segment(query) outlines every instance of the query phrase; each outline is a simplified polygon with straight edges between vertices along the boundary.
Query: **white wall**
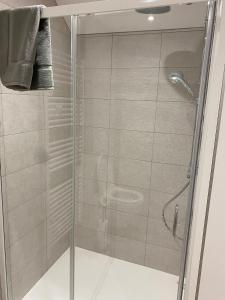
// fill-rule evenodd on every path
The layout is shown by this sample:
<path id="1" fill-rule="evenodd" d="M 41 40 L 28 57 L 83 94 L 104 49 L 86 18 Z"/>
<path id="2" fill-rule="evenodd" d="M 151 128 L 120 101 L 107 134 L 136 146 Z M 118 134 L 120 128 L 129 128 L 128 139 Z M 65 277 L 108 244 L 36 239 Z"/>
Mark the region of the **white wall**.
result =
<path id="1" fill-rule="evenodd" d="M 187 280 L 186 287 L 185 300 L 191 300 L 195 299 L 196 286 L 197 282 L 203 230 L 204 226 L 209 183 L 214 145 L 216 126 L 222 83 L 225 58 L 225 42 L 224 38 L 225 34 L 225 3 L 221 1 L 219 6 L 218 4 L 218 14 L 216 26 L 211 70 L 210 75 L 209 88 L 205 113 L 203 134 L 199 167 L 195 197 L 195 203 L 193 219 L 191 240 L 190 244 L 188 268 Z M 220 298 L 208 294 L 207 298 L 203 298 L 203 290 L 207 284 L 212 291 L 211 282 L 206 279 L 201 286 L 201 291 L 199 300 L 213 299 L 217 300 Z M 209 272 L 212 272 L 211 278 L 217 278 L 217 271 L 216 273 L 211 270 L 204 268 L 203 273 L 205 277 L 209 279 Z M 220 259 L 219 253 L 217 250 L 218 247 L 215 240 L 215 243 L 212 247 L 211 251 L 215 251 Z M 220 235 L 222 235 L 221 230 L 224 226 L 220 228 Z"/>
<path id="2" fill-rule="evenodd" d="M 224 280 L 225 276 L 225 262 L 224 258 L 225 248 L 225 236 L 222 231 L 225 227 L 224 215 L 225 207 L 225 203 L 224 199 L 225 191 L 224 181 L 225 175 L 225 141 L 224 137 L 225 131 L 225 107 L 223 107 L 220 129 L 217 152 L 216 159 L 210 203 L 209 215 L 208 219 L 204 251 L 202 268 L 202 272 L 199 291 L 199 300 L 209 300 L 213 299 L 220 300 L 224 300 L 225 290 Z"/>

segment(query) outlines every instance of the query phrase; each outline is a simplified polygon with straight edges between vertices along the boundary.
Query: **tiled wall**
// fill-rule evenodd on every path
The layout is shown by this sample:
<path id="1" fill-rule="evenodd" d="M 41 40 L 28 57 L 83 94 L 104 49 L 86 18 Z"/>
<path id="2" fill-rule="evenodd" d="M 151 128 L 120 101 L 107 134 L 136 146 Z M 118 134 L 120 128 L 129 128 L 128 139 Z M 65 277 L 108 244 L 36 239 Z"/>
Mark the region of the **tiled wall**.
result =
<path id="1" fill-rule="evenodd" d="M 61 18 L 52 20 L 52 40 L 55 90 L 46 92 L 39 91 L 25 92 L 18 92 L 7 89 L 1 85 L 0 90 L 1 138 L 1 171 L 4 193 L 3 197 L 8 279 L 10 299 L 17 300 L 22 299 L 23 295 L 36 283 L 49 267 L 67 248 L 70 242 L 69 232 L 71 224 L 72 157 L 73 151 L 71 147 L 73 137 L 71 129 L 72 123 L 72 108 L 70 94 L 71 87 L 70 38 L 70 32 L 63 18 Z M 4 1 L 12 6 L 42 3 L 48 5 L 54 5 L 55 1 Z M 5 4 L 0 3 L 0 9 L 8 8 Z"/>
<path id="2" fill-rule="evenodd" d="M 78 93 L 76 121 L 77 128 L 76 143 L 79 154 L 77 158 L 76 205 L 76 232 L 77 244 L 81 247 L 109 254 L 118 258 L 144 265 L 178 275 L 181 246 L 181 242 L 173 238 L 162 223 L 162 206 L 187 183 L 187 174 L 190 158 L 196 106 L 196 102 L 182 87 L 173 85 L 168 82 L 168 75 L 174 71 L 181 71 L 197 95 L 199 86 L 199 78 L 204 34 L 201 29 L 191 29 L 189 30 L 98 35 L 84 35 L 79 37 L 78 66 Z M 187 198 L 187 192 L 176 201 L 179 206 L 179 219 L 178 234 L 182 236 Z M 175 203 L 166 212 L 167 218 L 172 226 Z"/>

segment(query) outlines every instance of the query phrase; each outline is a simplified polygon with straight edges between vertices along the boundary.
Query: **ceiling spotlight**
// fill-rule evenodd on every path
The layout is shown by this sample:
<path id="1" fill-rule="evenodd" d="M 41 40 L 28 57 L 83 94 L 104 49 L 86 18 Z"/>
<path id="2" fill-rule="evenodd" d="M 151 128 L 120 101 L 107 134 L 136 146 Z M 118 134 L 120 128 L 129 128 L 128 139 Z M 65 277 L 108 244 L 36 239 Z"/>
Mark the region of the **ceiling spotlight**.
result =
<path id="1" fill-rule="evenodd" d="M 154 21 L 154 16 L 152 15 L 151 14 L 148 18 L 149 21 L 152 22 Z"/>

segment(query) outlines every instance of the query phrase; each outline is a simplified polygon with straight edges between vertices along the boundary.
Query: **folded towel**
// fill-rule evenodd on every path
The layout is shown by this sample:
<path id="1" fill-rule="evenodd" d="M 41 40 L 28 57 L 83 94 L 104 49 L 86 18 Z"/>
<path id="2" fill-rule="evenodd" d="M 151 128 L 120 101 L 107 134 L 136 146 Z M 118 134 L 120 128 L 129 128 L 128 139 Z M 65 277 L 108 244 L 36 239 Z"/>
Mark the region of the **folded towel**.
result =
<path id="1" fill-rule="evenodd" d="M 32 81 L 31 85 L 31 89 L 50 89 L 54 88 L 52 63 L 51 40 L 50 22 L 48 18 L 44 19 L 41 19 L 37 36 L 37 47 L 36 56 L 33 73 Z"/>
<path id="2" fill-rule="evenodd" d="M 32 6 L 16 9 L 0 11 L 0 75 L 3 85 L 9 88 L 17 90 L 44 89 L 53 89 L 53 84 L 52 60 L 51 51 L 51 42 L 50 23 L 48 19 L 41 19 L 41 11 L 44 6 Z"/>

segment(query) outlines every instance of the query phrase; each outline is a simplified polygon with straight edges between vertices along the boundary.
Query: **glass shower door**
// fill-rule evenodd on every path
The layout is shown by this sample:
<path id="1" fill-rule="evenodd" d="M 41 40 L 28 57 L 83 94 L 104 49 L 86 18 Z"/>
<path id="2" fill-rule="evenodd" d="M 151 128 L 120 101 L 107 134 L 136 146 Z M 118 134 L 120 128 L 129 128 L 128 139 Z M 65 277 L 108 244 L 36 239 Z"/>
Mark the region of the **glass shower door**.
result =
<path id="1" fill-rule="evenodd" d="M 124 299 L 135 300 L 140 299 L 171 300 L 177 299 L 181 260 L 183 250 L 185 223 L 189 189 L 189 173 L 199 89 L 205 31 L 204 26 L 207 8 L 207 3 L 172 6 L 167 14 L 151 15 L 144 12 L 130 11 L 82 16 L 78 18 L 78 25 L 76 65 L 75 138 L 76 151 L 75 164 L 75 299 L 94 299 L 99 300 Z M 183 14 L 184 19 L 171 28 L 171 21 L 176 14 Z M 195 9 L 200 12 L 198 22 L 193 26 L 191 17 Z"/>

